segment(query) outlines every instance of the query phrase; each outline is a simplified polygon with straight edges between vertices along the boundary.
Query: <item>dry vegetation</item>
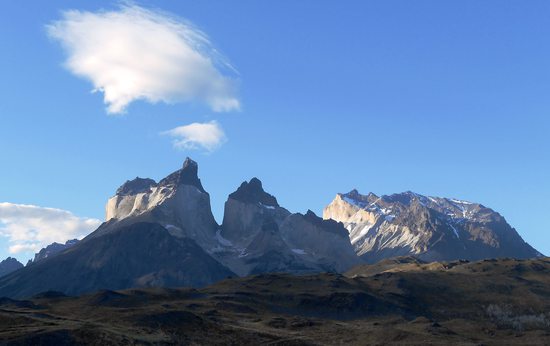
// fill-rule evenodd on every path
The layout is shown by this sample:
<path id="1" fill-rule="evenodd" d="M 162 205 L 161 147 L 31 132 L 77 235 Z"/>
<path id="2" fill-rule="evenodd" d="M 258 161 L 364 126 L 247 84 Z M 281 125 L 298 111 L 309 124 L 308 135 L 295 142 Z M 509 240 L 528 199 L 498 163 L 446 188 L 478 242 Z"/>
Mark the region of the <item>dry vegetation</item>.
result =
<path id="1" fill-rule="evenodd" d="M 5 344 L 68 344 L 81 343 L 101 345 L 164 344 L 304 345 L 451 344 L 457 345 L 550 344 L 550 260 L 490 260 L 472 263 L 464 262 L 427 264 L 407 258 L 385 261 L 376 265 L 355 268 L 346 275 L 326 274 L 303 276 L 276 274 L 226 280 L 204 289 L 140 289 L 120 291 L 102 291 L 78 297 L 66 297 L 51 291 L 24 301 L 0 299 L 0 340 Z"/>

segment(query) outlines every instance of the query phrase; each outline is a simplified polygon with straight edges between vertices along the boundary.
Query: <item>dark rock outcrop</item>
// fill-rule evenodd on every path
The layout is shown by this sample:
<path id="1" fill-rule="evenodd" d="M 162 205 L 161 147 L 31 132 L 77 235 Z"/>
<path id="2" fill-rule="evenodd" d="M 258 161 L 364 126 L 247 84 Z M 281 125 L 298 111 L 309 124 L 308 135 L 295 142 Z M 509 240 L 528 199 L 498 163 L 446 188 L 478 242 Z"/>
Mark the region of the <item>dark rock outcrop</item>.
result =
<path id="1" fill-rule="evenodd" d="M 246 203 L 260 203 L 265 206 L 280 207 L 275 197 L 268 193 L 264 191 L 261 181 L 257 178 L 253 178 L 248 182 L 243 182 L 239 188 L 234 192 L 229 195 L 229 198 L 235 200 L 240 201 Z"/>
<path id="2" fill-rule="evenodd" d="M 77 244 L 80 241 L 77 239 L 73 239 L 65 242 L 65 244 L 62 244 L 55 242 L 43 248 L 37 253 L 35 255 L 33 260 L 29 264 L 35 263 L 42 260 L 52 256 L 65 250 Z"/>
<path id="3" fill-rule="evenodd" d="M 10 257 L 9 257 L 4 260 L 0 262 L 0 277 L 2 277 L 11 273 L 19 269 L 24 267 L 22 263 L 21 263 L 14 258 Z"/>
<path id="4" fill-rule="evenodd" d="M 152 187 L 156 185 L 156 183 L 153 179 L 136 177 L 135 179 L 130 181 L 126 181 L 121 187 L 116 190 L 116 195 L 134 195 L 140 193 L 146 192 Z"/>

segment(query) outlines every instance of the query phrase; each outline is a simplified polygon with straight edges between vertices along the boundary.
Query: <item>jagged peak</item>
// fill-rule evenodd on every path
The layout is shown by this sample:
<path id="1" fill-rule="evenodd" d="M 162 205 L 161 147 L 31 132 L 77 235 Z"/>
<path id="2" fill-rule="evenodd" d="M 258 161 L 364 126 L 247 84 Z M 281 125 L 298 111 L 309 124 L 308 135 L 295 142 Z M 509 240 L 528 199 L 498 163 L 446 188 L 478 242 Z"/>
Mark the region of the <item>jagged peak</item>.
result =
<path id="1" fill-rule="evenodd" d="M 16 259 L 12 257 L 9 257 L 4 260 L 0 262 L 0 277 L 8 274 L 14 271 L 23 267 L 24 267 L 22 263 L 21 263 Z"/>
<path id="2" fill-rule="evenodd" d="M 1 263 L 20 263 L 17 259 L 10 256 L 11 257 L 7 257 L 5 260 L 1 261 L 0 262 Z"/>
<path id="3" fill-rule="evenodd" d="M 204 189 L 198 176 L 198 165 L 195 161 L 188 157 L 187 157 L 181 169 L 169 175 L 165 178 L 160 181 L 158 185 L 161 186 L 166 186 L 171 185 L 176 186 L 185 185 L 189 185 L 197 187 L 201 192 L 206 193 Z"/>
<path id="4" fill-rule="evenodd" d="M 359 196 L 361 195 L 358 190 L 354 188 L 355 189 L 353 189 L 344 195 L 353 196 Z"/>
<path id="5" fill-rule="evenodd" d="M 422 196 L 410 191 L 406 191 L 406 192 L 391 194 L 392 195 L 385 195 L 381 198 L 385 201 L 391 203 L 400 203 L 404 205 L 410 205 L 413 199 L 421 197 L 425 199 L 426 198 Z"/>
<path id="6" fill-rule="evenodd" d="M 340 193 L 339 195 L 359 200 L 369 200 L 373 198 L 373 197 L 377 198 L 379 197 L 375 194 L 371 192 L 367 193 L 366 195 L 362 194 L 356 189 L 353 189 L 347 193 Z"/>
<path id="7" fill-rule="evenodd" d="M 367 193 L 366 195 L 359 193 L 357 189 L 354 189 L 347 193 L 339 193 L 337 196 L 349 203 L 357 206 L 363 208 L 379 201 L 379 200 L 383 200 L 384 202 L 391 203 L 399 202 L 406 205 L 410 204 L 414 200 L 418 200 L 425 203 L 428 199 L 427 197 L 417 193 L 409 191 L 387 195 L 378 196 L 371 192 Z"/>
<path id="8" fill-rule="evenodd" d="M 357 189 L 354 189 L 347 193 L 337 193 L 337 199 L 339 198 L 349 204 L 355 206 L 359 208 L 364 208 L 373 203 L 377 201 L 379 198 L 377 195 L 371 192 L 365 195 L 359 193 Z"/>
<path id="9" fill-rule="evenodd" d="M 136 177 L 135 179 L 127 181 L 116 190 L 116 195 L 134 195 L 139 193 L 148 191 L 152 187 L 156 185 L 156 183 L 154 179 Z"/>
<path id="10" fill-rule="evenodd" d="M 254 177 L 248 182 L 243 182 L 237 190 L 229 195 L 230 199 L 236 200 L 247 203 L 260 203 L 266 206 L 280 207 L 275 197 L 268 193 L 263 190 L 262 182 L 258 178 Z"/>
<path id="11" fill-rule="evenodd" d="M 193 160 L 189 157 L 186 157 L 186 158 L 183 164 L 182 169 L 193 169 L 198 170 L 198 166 L 197 162 Z"/>
<path id="12" fill-rule="evenodd" d="M 321 219 L 311 210 L 309 208 L 304 216 L 307 218 L 310 218 Z"/>

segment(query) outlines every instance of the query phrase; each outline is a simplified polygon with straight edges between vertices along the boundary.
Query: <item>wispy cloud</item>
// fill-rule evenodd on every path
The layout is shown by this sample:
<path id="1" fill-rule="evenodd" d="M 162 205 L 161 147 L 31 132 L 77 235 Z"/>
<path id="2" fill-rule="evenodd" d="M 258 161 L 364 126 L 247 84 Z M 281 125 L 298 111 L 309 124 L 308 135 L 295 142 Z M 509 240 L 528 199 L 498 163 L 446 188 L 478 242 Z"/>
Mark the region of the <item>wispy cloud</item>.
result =
<path id="1" fill-rule="evenodd" d="M 93 83 L 94 91 L 103 92 L 108 113 L 123 113 L 130 103 L 137 100 L 145 100 L 152 103 L 163 102 L 168 103 L 198 101 L 205 103 L 217 112 L 236 110 L 240 109 L 240 102 L 236 94 L 236 78 L 230 77 L 235 71 L 214 49 L 207 35 L 185 20 L 160 11 L 155 11 L 130 4 L 121 6 L 119 10 L 113 11 L 90 12 L 74 10 L 64 11 L 61 19 L 46 26 L 49 36 L 60 42 L 66 51 L 67 55 L 66 67 L 75 75 L 88 79 Z"/>
<path id="2" fill-rule="evenodd" d="M 194 123 L 187 125 L 178 127 L 162 133 L 174 137 L 173 144 L 174 148 L 183 150 L 188 149 L 192 150 L 203 149 L 209 152 L 211 152 L 217 149 L 227 140 L 224 132 L 220 125 L 215 120 L 207 123 Z"/>
<path id="3" fill-rule="evenodd" d="M 28 251 L 36 252 L 45 246 L 54 242 L 63 243 L 70 239 L 81 238 L 97 228 L 101 224 L 100 220 L 89 218 L 84 218 L 78 217 L 67 211 L 59 209 L 39 207 L 39 206 L 8 203 L 0 203 L 0 236 L 8 237 L 9 247 L 9 252 L 12 254 Z"/>

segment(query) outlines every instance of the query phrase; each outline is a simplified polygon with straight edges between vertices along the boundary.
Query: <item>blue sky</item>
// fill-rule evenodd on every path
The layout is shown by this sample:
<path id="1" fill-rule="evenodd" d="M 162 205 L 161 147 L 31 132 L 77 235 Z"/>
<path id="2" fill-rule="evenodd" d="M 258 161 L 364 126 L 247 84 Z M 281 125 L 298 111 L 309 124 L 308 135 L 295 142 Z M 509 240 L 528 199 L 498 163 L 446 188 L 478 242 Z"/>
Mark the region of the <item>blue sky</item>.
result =
<path id="1" fill-rule="evenodd" d="M 79 217 L 103 219 L 105 202 L 125 180 L 138 176 L 158 179 L 179 168 L 187 155 L 199 162 L 201 180 L 211 196 L 215 217 L 221 222 L 225 198 L 244 180 L 257 175 L 282 204 L 292 211 L 304 212 L 309 208 L 319 214 L 337 193 L 357 188 L 364 193 L 388 194 L 409 190 L 428 195 L 458 198 L 482 203 L 498 211 L 538 250 L 549 255 L 550 207 L 550 115 L 550 3 L 546 1 L 292 1 L 263 2 L 257 1 L 139 1 L 138 5 L 184 18 L 208 35 L 211 43 L 234 69 L 224 68 L 236 89 L 223 94 L 240 103 L 221 112 L 208 102 L 150 103 L 141 99 L 127 104 L 125 114 L 107 114 L 102 92 L 92 93 L 92 82 L 74 75 L 64 64 L 68 56 L 58 39 L 49 35 L 46 26 L 62 19 L 64 10 L 97 11 L 119 11 L 117 2 L 83 1 L 11 2 L 4 3 L 0 12 L 0 154 L 0 202 L 64 209 Z M 226 140 L 212 149 L 174 148 L 170 136 L 161 133 L 184 125 L 214 122 L 224 131 Z M 0 258 L 6 258 L 13 239 L 0 236 Z M 24 261 L 33 255 L 30 249 L 10 255 Z"/>

